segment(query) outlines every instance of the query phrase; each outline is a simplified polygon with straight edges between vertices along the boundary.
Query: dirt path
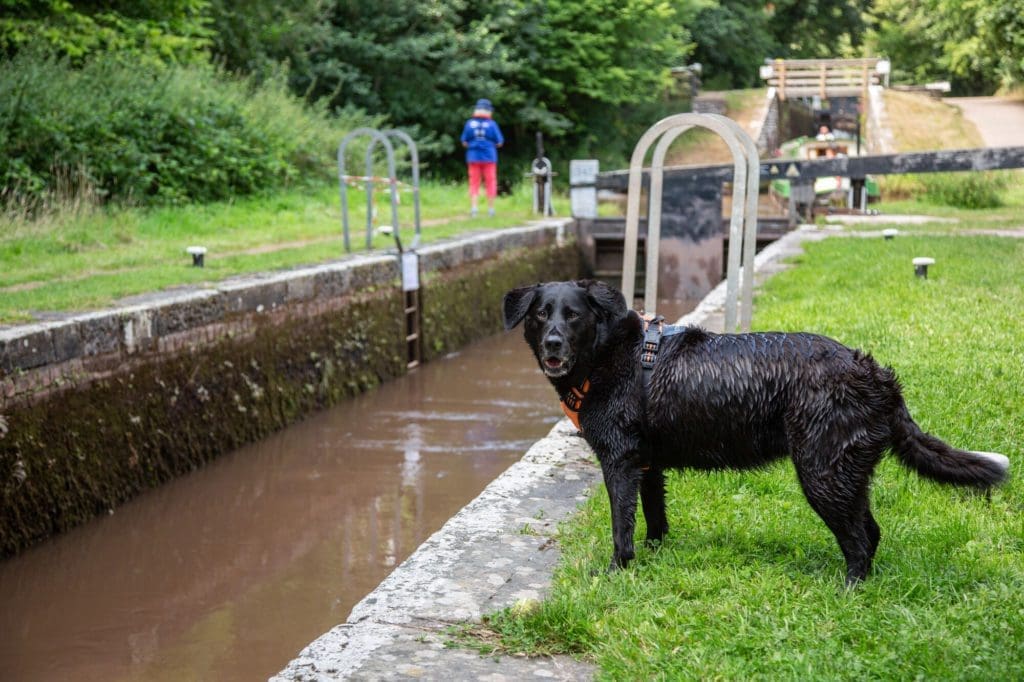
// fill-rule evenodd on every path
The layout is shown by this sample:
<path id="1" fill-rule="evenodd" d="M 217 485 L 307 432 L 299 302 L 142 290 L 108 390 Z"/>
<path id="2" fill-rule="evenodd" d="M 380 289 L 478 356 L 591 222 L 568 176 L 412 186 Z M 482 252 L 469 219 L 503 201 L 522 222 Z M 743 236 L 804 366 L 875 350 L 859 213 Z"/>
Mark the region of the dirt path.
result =
<path id="1" fill-rule="evenodd" d="M 1024 146 L 1024 100 L 997 97 L 967 97 L 963 98 L 943 98 L 945 102 L 959 107 L 966 118 L 975 124 L 987 147 Z"/>

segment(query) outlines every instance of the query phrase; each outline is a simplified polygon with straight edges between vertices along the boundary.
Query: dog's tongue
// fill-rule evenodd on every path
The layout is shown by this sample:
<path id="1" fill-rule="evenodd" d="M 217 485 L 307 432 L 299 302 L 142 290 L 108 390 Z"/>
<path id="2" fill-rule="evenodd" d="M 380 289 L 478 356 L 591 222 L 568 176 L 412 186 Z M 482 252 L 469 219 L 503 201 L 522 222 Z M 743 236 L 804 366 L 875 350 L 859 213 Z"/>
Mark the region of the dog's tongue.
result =
<path id="1" fill-rule="evenodd" d="M 562 360 L 555 358 L 547 358 L 544 363 L 550 368 L 556 368 L 562 365 Z"/>

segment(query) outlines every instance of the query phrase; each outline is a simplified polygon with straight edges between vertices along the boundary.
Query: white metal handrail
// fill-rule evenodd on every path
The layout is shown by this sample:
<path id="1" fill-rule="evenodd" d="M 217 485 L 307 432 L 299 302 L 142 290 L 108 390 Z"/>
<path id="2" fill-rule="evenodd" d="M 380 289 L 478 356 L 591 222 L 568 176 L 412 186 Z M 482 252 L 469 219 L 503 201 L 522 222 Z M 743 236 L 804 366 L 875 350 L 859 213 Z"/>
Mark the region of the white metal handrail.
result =
<path id="1" fill-rule="evenodd" d="M 750 265 L 745 264 L 743 327 L 749 329 L 752 294 L 753 256 L 756 239 L 756 216 L 759 175 L 759 161 L 755 145 L 748 135 L 733 121 L 721 115 L 685 113 L 667 117 L 651 126 L 639 140 L 632 155 L 629 173 L 622 285 L 623 294 L 631 306 L 634 299 L 639 230 L 639 216 L 643 161 L 651 145 L 659 141 L 652 158 L 649 208 L 648 212 L 647 263 L 643 306 L 646 312 L 653 312 L 657 302 L 657 287 L 664 158 L 670 144 L 682 133 L 696 125 L 717 133 L 726 143 L 734 158 L 733 201 L 730 223 L 730 242 L 727 266 L 725 325 L 727 332 L 736 329 L 740 258 L 744 243 L 748 244 Z"/>

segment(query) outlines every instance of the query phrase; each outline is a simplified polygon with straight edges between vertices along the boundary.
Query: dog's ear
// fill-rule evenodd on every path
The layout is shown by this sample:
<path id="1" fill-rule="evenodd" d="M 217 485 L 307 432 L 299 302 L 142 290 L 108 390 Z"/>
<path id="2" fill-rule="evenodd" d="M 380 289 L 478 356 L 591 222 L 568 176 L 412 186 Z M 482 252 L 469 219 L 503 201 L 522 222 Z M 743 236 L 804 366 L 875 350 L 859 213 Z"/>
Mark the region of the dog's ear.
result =
<path id="1" fill-rule="evenodd" d="M 628 309 L 625 299 L 621 292 L 600 280 L 578 280 L 576 285 L 586 289 L 588 302 L 594 310 L 607 319 L 614 320 L 626 314 Z"/>
<path id="2" fill-rule="evenodd" d="M 506 293 L 503 299 L 503 314 L 505 331 L 511 330 L 521 322 L 527 313 L 541 285 L 537 284 L 532 286 L 517 288 Z"/>

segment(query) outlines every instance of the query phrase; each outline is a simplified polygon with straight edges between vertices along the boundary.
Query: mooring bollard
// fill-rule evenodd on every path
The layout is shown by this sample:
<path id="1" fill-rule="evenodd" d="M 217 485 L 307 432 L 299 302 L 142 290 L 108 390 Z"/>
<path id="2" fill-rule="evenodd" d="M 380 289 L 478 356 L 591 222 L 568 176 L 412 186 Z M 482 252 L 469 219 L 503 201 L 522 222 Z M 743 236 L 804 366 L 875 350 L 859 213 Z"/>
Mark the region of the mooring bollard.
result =
<path id="1" fill-rule="evenodd" d="M 207 251 L 207 248 L 202 246 L 190 246 L 186 248 L 186 252 L 192 256 L 193 262 L 193 267 L 204 267 L 204 257 Z"/>
<path id="2" fill-rule="evenodd" d="M 915 257 L 912 261 L 915 268 L 915 275 L 920 278 L 927 278 L 927 272 L 928 266 L 935 264 L 935 259 L 930 257 Z"/>

